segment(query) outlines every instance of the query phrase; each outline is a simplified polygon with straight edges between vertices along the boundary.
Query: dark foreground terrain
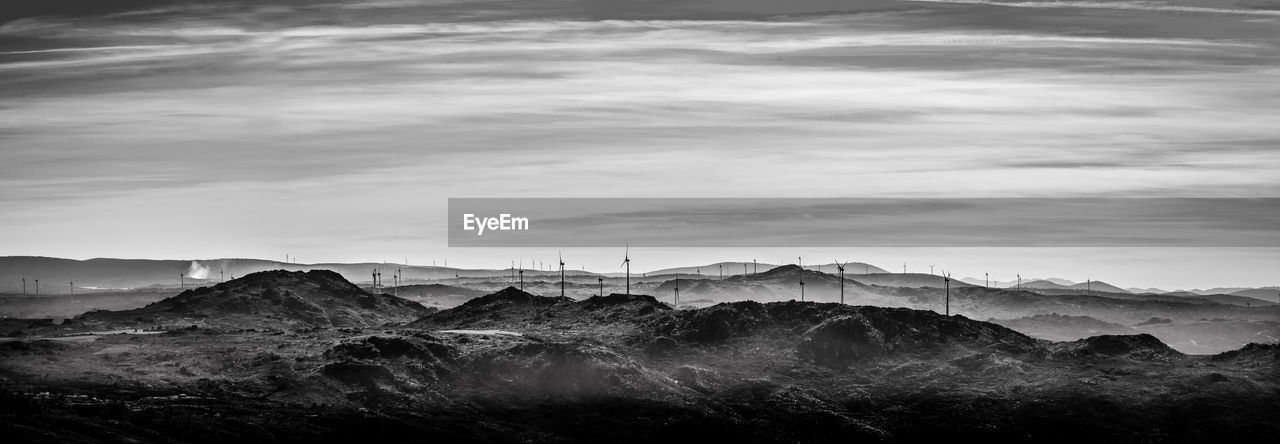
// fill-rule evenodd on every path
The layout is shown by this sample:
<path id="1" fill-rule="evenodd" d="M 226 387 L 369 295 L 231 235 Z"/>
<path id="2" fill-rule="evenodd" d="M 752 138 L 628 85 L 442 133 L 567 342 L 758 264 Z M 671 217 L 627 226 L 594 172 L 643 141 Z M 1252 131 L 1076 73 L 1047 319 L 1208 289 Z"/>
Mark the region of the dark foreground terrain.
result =
<path id="1" fill-rule="evenodd" d="M 618 294 L 581 300 L 535 296 L 510 288 L 440 312 L 385 295 L 369 295 L 332 272 L 261 272 L 212 287 L 196 289 L 136 310 L 86 313 L 60 325 L 38 320 L 5 320 L 0 330 L 10 338 L 0 342 L 0 433 L 8 442 L 423 441 L 494 441 L 503 442 L 709 440 L 717 442 L 985 440 L 1051 442 L 1273 442 L 1280 437 L 1280 345 L 1254 345 L 1212 356 L 1186 356 L 1147 334 L 1098 336 L 1071 342 L 1041 341 L 995 324 L 918 310 L 805 302 L 734 302 L 696 310 L 676 310 L 647 296 Z"/>

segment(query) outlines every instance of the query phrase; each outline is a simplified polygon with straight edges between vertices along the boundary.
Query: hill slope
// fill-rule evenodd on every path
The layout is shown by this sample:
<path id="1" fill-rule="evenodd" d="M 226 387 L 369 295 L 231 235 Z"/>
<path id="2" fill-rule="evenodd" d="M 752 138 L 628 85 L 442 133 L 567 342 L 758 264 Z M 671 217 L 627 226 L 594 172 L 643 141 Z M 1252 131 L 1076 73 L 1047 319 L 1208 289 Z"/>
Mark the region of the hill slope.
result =
<path id="1" fill-rule="evenodd" d="M 141 326 L 199 324 L 244 328 L 267 328 L 287 326 L 328 327 L 371 326 L 410 321 L 434 311 L 414 302 L 384 294 L 370 294 L 333 272 L 319 270 L 296 272 L 276 270 L 260 272 L 213 286 L 189 290 L 138 309 L 119 311 L 93 311 L 77 317 L 76 321 L 90 325 L 117 326 Z"/>

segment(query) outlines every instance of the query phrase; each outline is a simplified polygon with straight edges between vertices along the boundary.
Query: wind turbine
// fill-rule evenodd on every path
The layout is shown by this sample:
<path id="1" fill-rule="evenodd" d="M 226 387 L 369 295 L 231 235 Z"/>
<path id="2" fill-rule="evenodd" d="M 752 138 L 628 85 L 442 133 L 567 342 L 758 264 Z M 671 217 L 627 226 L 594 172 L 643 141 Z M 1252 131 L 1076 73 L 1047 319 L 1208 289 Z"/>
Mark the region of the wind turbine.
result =
<path id="1" fill-rule="evenodd" d="M 225 283 L 225 273 L 223 269 L 220 269 L 220 280 Z"/>
<path id="2" fill-rule="evenodd" d="M 185 276 L 183 273 L 179 273 L 180 279 L 180 288 L 185 288 L 185 284 L 184 280 Z"/>
<path id="3" fill-rule="evenodd" d="M 629 244 L 628 242 L 624 255 L 624 260 L 622 263 L 626 268 L 626 295 L 631 295 L 629 290 L 630 286 L 630 281 L 629 266 L 630 262 L 629 255 Z"/>
<path id="4" fill-rule="evenodd" d="M 843 306 L 844 302 L 844 282 L 845 280 L 843 274 L 844 274 L 845 266 L 848 262 L 842 264 L 837 260 L 833 260 L 838 270 L 839 275 L 840 279 L 840 302 Z"/>
<path id="5" fill-rule="evenodd" d="M 27 296 L 27 288 L 25 276 L 22 276 L 22 281 L 23 293 L 24 297 Z"/>
<path id="6" fill-rule="evenodd" d="M 1021 278 L 1020 274 L 1021 273 L 1017 274 L 1017 286 L 1016 288 L 1019 292 L 1021 288 Z"/>
<path id="7" fill-rule="evenodd" d="M 565 297 L 565 275 L 564 268 L 565 264 L 563 261 L 562 255 L 558 252 L 560 272 L 561 288 L 561 297 Z"/>
<path id="8" fill-rule="evenodd" d="M 929 265 L 930 273 L 932 276 L 934 273 L 934 269 L 935 265 Z"/>
<path id="9" fill-rule="evenodd" d="M 600 290 L 600 296 L 603 296 L 603 277 L 598 277 L 598 281 Z"/>
<path id="10" fill-rule="evenodd" d="M 950 272 L 943 271 L 944 275 L 945 309 L 946 316 L 949 316 L 949 292 Z"/>
<path id="11" fill-rule="evenodd" d="M 906 274 L 907 272 L 907 265 L 904 261 L 903 268 L 903 274 Z"/>
<path id="12" fill-rule="evenodd" d="M 805 283 L 802 279 L 799 281 L 801 296 L 802 303 L 805 299 L 804 288 Z"/>
<path id="13" fill-rule="evenodd" d="M 984 288 L 989 288 L 989 272 L 984 272 Z"/>
<path id="14" fill-rule="evenodd" d="M 752 264 L 753 262 L 752 274 L 757 274 L 758 272 L 758 263 L 756 259 L 753 259 Z"/>
<path id="15" fill-rule="evenodd" d="M 720 263 L 719 266 L 719 279 L 722 280 L 723 280 L 723 263 Z"/>
<path id="16" fill-rule="evenodd" d="M 35 279 L 34 281 L 35 285 L 35 296 L 38 297 L 39 295 L 39 279 Z"/>
<path id="17" fill-rule="evenodd" d="M 679 278 L 677 277 L 675 278 L 674 297 L 674 305 L 677 309 L 678 308 L 679 302 Z"/>

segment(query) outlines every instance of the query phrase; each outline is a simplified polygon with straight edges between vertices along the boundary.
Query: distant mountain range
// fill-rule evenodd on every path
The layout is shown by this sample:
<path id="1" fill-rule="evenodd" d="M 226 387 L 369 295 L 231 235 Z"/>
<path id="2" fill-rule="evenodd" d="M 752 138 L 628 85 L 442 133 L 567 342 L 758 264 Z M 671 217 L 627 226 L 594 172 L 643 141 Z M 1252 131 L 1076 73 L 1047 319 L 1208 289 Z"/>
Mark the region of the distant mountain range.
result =
<path id="1" fill-rule="evenodd" d="M 374 269 L 380 271 L 382 284 L 389 286 L 393 283 L 393 275 L 400 273 L 402 283 L 423 283 L 460 278 L 494 278 L 510 276 L 511 269 L 467 269 L 387 263 L 327 263 L 305 264 L 240 258 L 181 260 L 154 260 L 99 258 L 82 260 L 26 256 L 0 257 L 0 292 L 18 293 L 22 291 L 22 279 L 26 279 L 28 294 L 35 294 L 36 280 L 40 280 L 40 294 L 69 294 L 72 281 L 77 291 L 101 289 L 124 289 L 157 286 L 162 287 L 197 286 L 229 280 L 257 272 L 273 270 L 307 271 L 314 270 L 328 270 L 340 274 L 343 278 L 356 283 L 372 282 Z M 558 275 L 558 272 L 524 269 L 525 277 Z M 566 271 L 574 275 L 583 275 L 583 271 Z"/>
<path id="2" fill-rule="evenodd" d="M 25 277 L 28 294 L 35 294 L 37 280 L 40 280 L 40 294 L 57 295 L 70 293 L 73 282 L 76 292 L 86 291 L 151 287 L 166 288 L 207 285 L 257 272 L 282 269 L 295 271 L 330 270 L 355 283 L 372 283 L 374 269 L 380 270 L 383 286 L 394 285 L 394 274 L 401 274 L 400 284 L 456 283 L 455 278 L 506 278 L 514 274 L 511 269 L 476 269 L 385 263 L 325 263 L 305 264 L 266 260 L 238 258 L 169 260 L 99 258 L 83 260 L 28 256 L 0 256 L 0 293 L 21 293 Z M 1156 288 L 1121 288 L 1102 281 L 1083 283 L 1060 278 L 1026 278 L 1021 285 L 1025 290 L 1061 292 L 1075 291 L 1120 294 L 1150 294 L 1177 297 L 1218 297 L 1225 303 L 1238 304 L 1250 300 L 1280 303 L 1280 287 L 1222 287 L 1205 290 L 1167 291 Z M 781 266 L 775 264 L 742 262 L 720 262 L 699 266 L 669 268 L 646 272 L 632 272 L 632 278 L 643 275 L 665 281 L 669 278 L 694 279 L 715 279 L 720 277 L 722 266 L 725 278 L 766 273 Z M 941 288 L 943 280 L 941 275 L 920 273 L 896 273 L 862 262 L 850 262 L 845 267 L 845 276 L 866 285 Z M 565 270 L 569 277 L 588 277 L 593 282 L 597 276 L 620 278 L 625 274 L 615 272 L 599 274 L 576 270 Z M 524 268 L 524 277 L 533 280 L 558 276 L 558 272 Z M 804 265 L 803 270 L 837 275 L 835 263 Z M 952 287 L 983 286 L 988 282 L 974 278 L 953 279 Z M 1016 286 L 1018 282 L 990 281 L 990 287 L 1009 288 Z M 1250 299 L 1227 299 L 1227 295 Z"/>
<path id="3" fill-rule="evenodd" d="M 720 277 L 722 270 L 725 277 L 763 273 L 780 267 L 780 265 L 765 263 L 741 262 L 719 262 L 705 265 L 669 268 L 645 272 L 646 276 L 678 275 L 697 276 L 712 278 Z M 844 264 L 846 276 L 858 274 L 889 273 L 884 269 L 862 262 L 851 262 Z M 835 263 L 804 265 L 802 269 L 834 274 L 838 273 L 838 269 Z M 606 273 L 607 276 L 621 276 L 621 273 Z"/>

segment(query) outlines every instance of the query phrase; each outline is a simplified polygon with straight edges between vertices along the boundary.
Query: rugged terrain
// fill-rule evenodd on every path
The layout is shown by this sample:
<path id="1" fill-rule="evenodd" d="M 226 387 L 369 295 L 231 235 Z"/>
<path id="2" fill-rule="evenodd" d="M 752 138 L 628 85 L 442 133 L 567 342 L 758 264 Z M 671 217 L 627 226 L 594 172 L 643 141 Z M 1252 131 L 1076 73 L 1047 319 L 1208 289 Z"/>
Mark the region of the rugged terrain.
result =
<path id="1" fill-rule="evenodd" d="M 969 438 L 1003 441 L 1270 441 L 1280 436 L 1274 406 L 1280 401 L 1279 346 L 1255 344 L 1215 356 L 1185 356 L 1149 334 L 1102 335 L 1065 343 L 1036 339 L 1000 325 L 921 310 L 794 301 L 721 303 L 707 308 L 678 310 L 649 296 L 617 294 L 581 299 L 536 296 L 511 287 L 438 312 L 392 296 L 368 294 L 332 273 L 261 272 L 217 286 L 189 291 L 140 309 L 86 314 L 62 323 L 8 320 L 3 325 L 11 339 L 0 343 L 0 432 L 19 441 L 91 441 L 186 442 L 342 440 L 553 441 L 634 441 L 708 439 L 746 441 L 916 441 Z"/>

